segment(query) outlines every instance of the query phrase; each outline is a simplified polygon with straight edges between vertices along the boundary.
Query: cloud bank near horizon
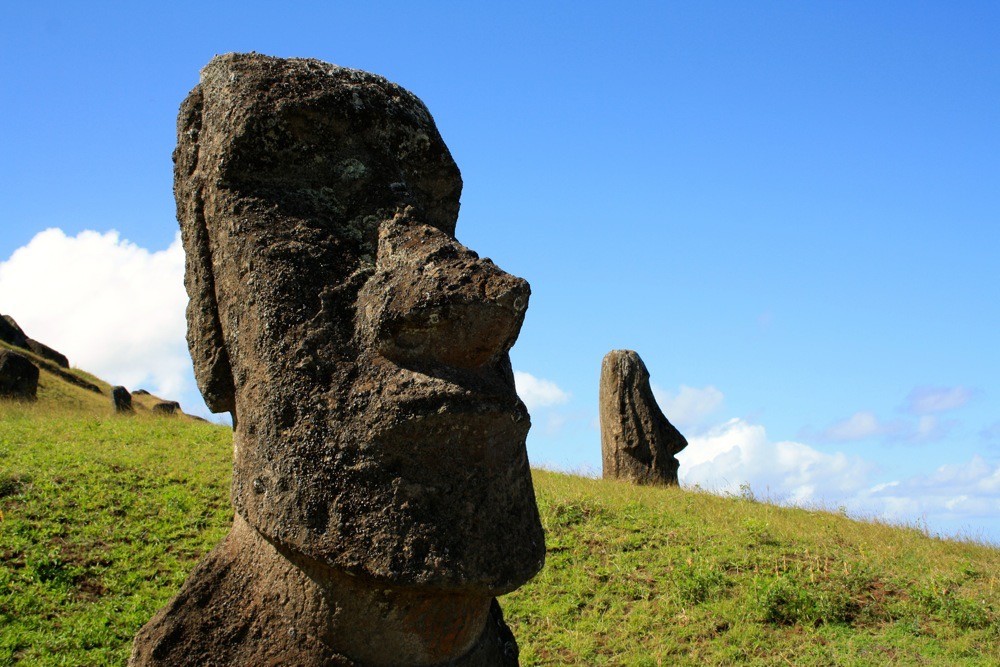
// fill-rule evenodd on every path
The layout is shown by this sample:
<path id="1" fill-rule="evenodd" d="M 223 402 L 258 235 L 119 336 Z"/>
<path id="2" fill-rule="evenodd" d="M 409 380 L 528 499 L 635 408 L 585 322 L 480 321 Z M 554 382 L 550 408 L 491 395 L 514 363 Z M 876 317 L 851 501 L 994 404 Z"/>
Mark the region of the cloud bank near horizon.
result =
<path id="1" fill-rule="evenodd" d="M 167 249 L 152 252 L 121 238 L 118 232 L 83 231 L 73 237 L 54 227 L 39 233 L 0 264 L 0 311 L 15 318 L 28 335 L 66 354 L 72 365 L 130 389 L 145 388 L 165 397 L 178 398 L 195 389 L 185 338 L 185 310 L 187 298 L 183 285 L 184 256 L 179 234 Z"/>
<path id="2" fill-rule="evenodd" d="M 702 434 L 689 437 L 689 446 L 677 456 L 681 463 L 681 483 L 695 485 L 717 493 L 738 495 L 750 492 L 759 498 L 784 504 L 827 508 L 842 507 L 855 515 L 912 524 L 922 519 L 944 534 L 956 529 L 968 532 L 971 523 L 985 525 L 1000 516 L 1000 462 L 993 464 L 977 453 L 968 461 L 940 466 L 931 472 L 878 482 L 879 469 L 872 461 L 840 452 L 827 453 L 804 443 L 789 441 L 771 442 L 763 426 L 734 417 Z M 1000 543 L 1000 534 L 993 532 L 991 539 Z M 953 526 L 947 530 L 936 526 Z"/>

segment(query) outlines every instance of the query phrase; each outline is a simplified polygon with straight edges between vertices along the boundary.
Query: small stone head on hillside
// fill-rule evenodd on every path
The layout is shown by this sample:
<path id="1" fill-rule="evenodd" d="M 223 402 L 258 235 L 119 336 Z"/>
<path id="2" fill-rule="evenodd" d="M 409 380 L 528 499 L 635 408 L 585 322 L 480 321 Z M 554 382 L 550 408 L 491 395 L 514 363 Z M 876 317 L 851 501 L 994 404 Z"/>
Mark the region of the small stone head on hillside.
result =
<path id="1" fill-rule="evenodd" d="M 236 434 L 232 498 L 237 512 L 266 538 L 328 565 L 400 584 L 476 591 L 494 595 L 517 588 L 540 569 L 545 550 L 524 447 L 529 418 L 515 391 L 508 353 L 521 328 L 529 296 L 529 285 L 459 244 L 454 237 L 462 182 L 459 171 L 424 105 L 409 92 L 375 75 L 303 59 L 281 60 L 253 54 L 231 54 L 214 58 L 182 108 L 175 159 L 175 191 L 187 258 L 188 340 L 200 389 L 213 412 L 231 411 Z"/>

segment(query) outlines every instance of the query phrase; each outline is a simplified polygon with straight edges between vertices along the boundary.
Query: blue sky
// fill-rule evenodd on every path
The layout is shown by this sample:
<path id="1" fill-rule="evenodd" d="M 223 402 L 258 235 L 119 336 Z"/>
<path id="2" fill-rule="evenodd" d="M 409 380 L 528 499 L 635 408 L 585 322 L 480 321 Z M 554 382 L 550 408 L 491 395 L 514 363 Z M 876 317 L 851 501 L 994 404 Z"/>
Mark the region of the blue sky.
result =
<path id="1" fill-rule="evenodd" d="M 681 461 L 685 482 L 729 492 L 748 481 L 760 496 L 837 507 L 1000 541 L 1000 280 L 1000 4 L 971 2 L 399 3 L 87 3 L 11 5 L 0 11 L 0 125 L 4 130 L 0 178 L 0 312 L 12 313 L 33 336 L 62 348 L 81 366 L 117 381 L 171 391 L 191 411 L 202 410 L 186 364 L 170 163 L 177 107 L 214 53 L 254 50 L 278 56 L 306 56 L 377 72 L 410 89 L 427 102 L 465 180 L 458 239 L 533 284 L 529 315 L 512 357 L 535 422 L 528 444 L 533 462 L 564 469 L 600 471 L 597 386 L 601 357 L 612 348 L 629 347 L 642 354 L 667 413 L 692 440 Z"/>

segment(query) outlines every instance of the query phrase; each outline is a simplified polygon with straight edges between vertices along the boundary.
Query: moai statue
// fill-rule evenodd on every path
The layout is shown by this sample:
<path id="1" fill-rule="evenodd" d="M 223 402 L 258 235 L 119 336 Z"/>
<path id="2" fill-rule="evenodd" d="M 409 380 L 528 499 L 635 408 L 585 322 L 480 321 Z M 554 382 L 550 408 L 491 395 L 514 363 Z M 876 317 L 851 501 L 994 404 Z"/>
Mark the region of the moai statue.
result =
<path id="1" fill-rule="evenodd" d="M 132 414 L 134 411 L 131 394 L 125 386 L 112 386 L 111 391 L 112 404 L 116 413 L 128 414 Z"/>
<path id="2" fill-rule="evenodd" d="M 36 400 L 40 374 L 39 369 L 25 356 L 15 351 L 0 347 L 0 399 L 17 399 L 29 401 Z"/>
<path id="3" fill-rule="evenodd" d="M 213 412 L 231 411 L 234 425 L 233 527 L 226 539 L 198 564 L 176 597 L 141 630 L 134 642 L 131 665 L 517 665 L 517 645 L 494 598 L 522 586 L 543 567 L 544 543 L 524 445 L 530 419 L 515 390 L 508 353 L 523 322 L 530 286 L 458 243 L 454 236 L 461 186 L 461 175 L 424 105 L 412 94 L 378 76 L 313 60 L 230 53 L 211 60 L 180 110 L 175 165 L 175 193 L 186 256 L 188 341 L 200 390 Z"/>
<path id="4" fill-rule="evenodd" d="M 649 381 L 649 373 L 638 354 L 631 350 L 612 350 L 602 360 L 599 394 L 603 473 L 604 478 L 624 480 L 642 484 L 678 485 L 679 462 L 674 456 L 687 446 L 687 440 L 666 418 L 654 398 Z"/>

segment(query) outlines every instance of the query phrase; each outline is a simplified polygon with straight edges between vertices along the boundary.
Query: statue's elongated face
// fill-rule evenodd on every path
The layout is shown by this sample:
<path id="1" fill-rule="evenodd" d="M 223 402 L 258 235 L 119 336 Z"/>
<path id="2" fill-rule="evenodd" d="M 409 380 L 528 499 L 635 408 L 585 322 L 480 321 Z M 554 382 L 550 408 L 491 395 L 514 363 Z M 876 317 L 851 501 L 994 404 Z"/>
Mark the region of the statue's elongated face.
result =
<path id="1" fill-rule="evenodd" d="M 528 285 L 462 246 L 453 236 L 462 178 L 425 107 L 413 95 L 377 76 L 306 60 L 278 60 L 250 54 L 215 58 L 182 108 L 175 162 L 175 188 L 188 262 L 189 340 L 200 385 L 212 409 L 235 412 L 234 502 L 238 512 L 266 537 L 347 572 L 403 584 L 499 594 L 517 587 L 540 569 L 545 550 L 524 446 L 530 419 L 515 392 L 508 354 L 521 328 L 529 296 Z"/>

